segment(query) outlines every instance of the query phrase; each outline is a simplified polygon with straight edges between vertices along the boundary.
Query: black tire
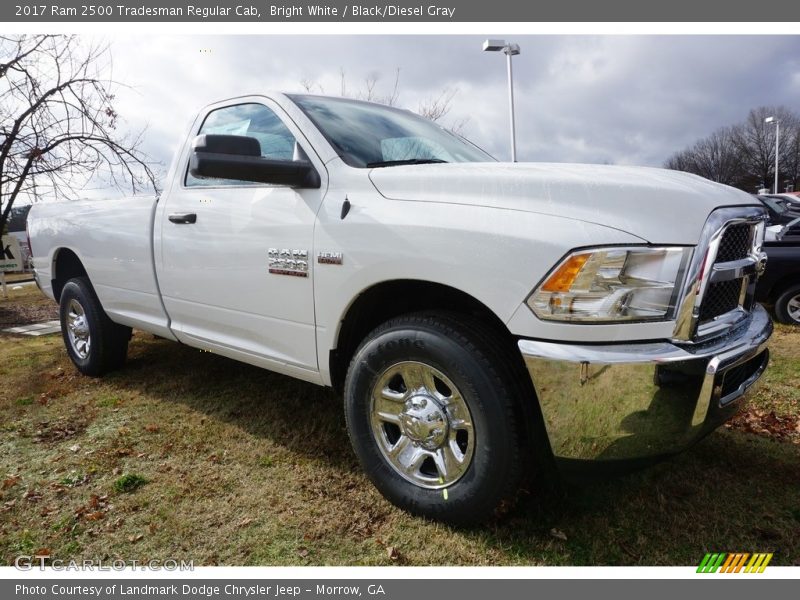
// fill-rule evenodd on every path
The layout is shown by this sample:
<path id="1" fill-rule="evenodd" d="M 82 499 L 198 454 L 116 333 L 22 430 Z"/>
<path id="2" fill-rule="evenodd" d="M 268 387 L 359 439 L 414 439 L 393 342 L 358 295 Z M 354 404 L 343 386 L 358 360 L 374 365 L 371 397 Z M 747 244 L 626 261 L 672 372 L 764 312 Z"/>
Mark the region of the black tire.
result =
<path id="1" fill-rule="evenodd" d="M 131 335 L 131 329 L 112 322 L 103 309 L 87 277 L 78 277 L 69 280 L 64 286 L 60 298 L 60 316 L 62 335 L 68 355 L 79 371 L 85 375 L 99 376 L 120 367 L 125 363 L 128 345 Z M 73 315 L 78 314 L 79 310 L 83 311 L 80 326 L 72 329 L 72 333 L 69 325 L 71 310 Z M 88 345 L 82 343 L 84 332 L 88 333 Z"/>
<path id="2" fill-rule="evenodd" d="M 780 296 L 776 299 L 774 307 L 776 317 L 778 321 L 785 324 L 800 325 L 800 312 L 798 312 L 798 304 L 800 304 L 800 285 L 794 285 L 783 291 Z"/>
<path id="3" fill-rule="evenodd" d="M 352 445 L 366 474 L 382 494 L 395 505 L 413 514 L 459 525 L 483 522 L 497 516 L 512 505 L 521 482 L 524 426 L 520 417 L 518 388 L 513 381 L 513 374 L 499 349 L 503 346 L 492 330 L 467 317 L 454 317 L 446 313 L 421 313 L 398 317 L 384 324 L 369 334 L 356 352 L 350 365 L 345 383 L 345 416 Z M 373 389 L 391 375 L 391 369 L 411 361 L 431 368 L 450 380 L 465 403 L 473 425 L 471 460 L 458 479 L 433 490 L 403 477 L 381 448 L 371 417 Z M 397 424 L 398 440 L 408 432 Z M 400 404 L 407 412 L 410 398 Z M 442 484 L 441 472 L 436 464 L 436 472 Z"/>

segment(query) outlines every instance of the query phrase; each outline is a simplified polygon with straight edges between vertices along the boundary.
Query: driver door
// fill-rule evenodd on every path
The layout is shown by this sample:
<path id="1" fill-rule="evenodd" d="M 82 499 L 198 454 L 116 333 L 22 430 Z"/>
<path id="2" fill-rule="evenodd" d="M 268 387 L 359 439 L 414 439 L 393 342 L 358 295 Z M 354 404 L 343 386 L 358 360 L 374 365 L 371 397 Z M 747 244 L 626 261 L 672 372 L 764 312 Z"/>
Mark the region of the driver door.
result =
<path id="1" fill-rule="evenodd" d="M 159 207 L 160 250 L 157 254 L 157 273 L 163 299 L 175 335 L 181 342 L 315 382 L 318 374 L 314 320 L 312 243 L 314 222 L 325 191 L 325 169 L 300 133 L 277 105 L 261 97 L 258 102 L 246 102 L 212 109 L 195 133 L 243 135 L 259 139 L 263 157 L 291 161 L 300 151 L 307 155 L 323 179 L 320 189 L 296 189 L 286 186 L 193 177 L 187 169 L 189 150 L 184 151 L 182 172 L 178 174 L 164 205 Z M 289 252 L 299 260 L 305 260 L 305 273 L 282 274 L 269 268 L 270 254 Z"/>

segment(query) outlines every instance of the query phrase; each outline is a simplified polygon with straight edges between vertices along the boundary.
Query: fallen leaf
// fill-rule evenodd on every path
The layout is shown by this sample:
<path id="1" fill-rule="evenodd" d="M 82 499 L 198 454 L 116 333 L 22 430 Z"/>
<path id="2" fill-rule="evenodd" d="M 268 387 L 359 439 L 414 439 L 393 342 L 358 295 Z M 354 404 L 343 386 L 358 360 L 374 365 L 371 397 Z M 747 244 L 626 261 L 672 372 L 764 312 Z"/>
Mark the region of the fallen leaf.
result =
<path id="1" fill-rule="evenodd" d="M 43 557 L 49 557 L 51 556 L 51 552 L 49 549 L 45 547 L 46 548 L 41 548 L 37 550 L 34 554 L 34 556 L 38 558 Z"/>
<path id="2" fill-rule="evenodd" d="M 565 533 L 562 531 L 556 528 L 552 528 L 550 531 L 550 535 L 558 539 L 565 541 L 568 539 Z"/>
<path id="3" fill-rule="evenodd" d="M 398 561 L 400 558 L 400 554 L 398 550 L 393 546 L 388 546 L 386 549 L 388 558 L 393 561 Z"/>
<path id="4" fill-rule="evenodd" d="M 95 512 L 86 513 L 85 518 L 90 521 L 95 521 L 103 519 L 105 515 L 105 513 L 101 511 L 93 511 Z"/>
<path id="5" fill-rule="evenodd" d="M 239 527 L 243 527 L 248 525 L 253 522 L 252 518 L 247 517 L 243 519 L 239 522 L 237 526 Z"/>
<path id="6" fill-rule="evenodd" d="M 20 476 L 16 475 L 7 477 L 4 481 L 3 480 L 2 489 L 7 489 L 17 484 L 20 480 Z"/>
<path id="7" fill-rule="evenodd" d="M 75 453 L 79 452 L 81 448 L 80 445 L 76 444 L 69 447 L 69 450 Z"/>
<path id="8" fill-rule="evenodd" d="M 34 490 L 29 489 L 23 494 L 23 498 L 31 502 L 36 502 L 42 499 L 42 494 Z"/>
<path id="9" fill-rule="evenodd" d="M 144 535 L 143 534 L 139 534 L 137 535 L 132 535 L 128 537 L 129 542 L 134 543 L 135 543 L 143 539 Z"/>
<path id="10" fill-rule="evenodd" d="M 298 547 L 297 554 L 301 557 L 307 557 L 309 553 L 308 549 L 304 547 L 300 547 L 299 549 Z"/>
<path id="11" fill-rule="evenodd" d="M 154 433 L 159 432 L 160 428 L 157 424 L 149 424 L 145 426 L 145 430 L 151 433 Z"/>

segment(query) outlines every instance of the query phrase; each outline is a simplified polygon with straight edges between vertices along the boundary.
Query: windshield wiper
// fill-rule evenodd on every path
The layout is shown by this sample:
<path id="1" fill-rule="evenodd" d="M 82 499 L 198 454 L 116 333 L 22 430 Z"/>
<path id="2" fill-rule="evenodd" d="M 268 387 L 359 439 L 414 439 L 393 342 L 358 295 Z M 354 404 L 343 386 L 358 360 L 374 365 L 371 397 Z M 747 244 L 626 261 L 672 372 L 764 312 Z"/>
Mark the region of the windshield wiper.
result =
<path id="1" fill-rule="evenodd" d="M 380 161 L 367 163 L 366 167 L 369 168 L 386 167 L 404 165 L 430 164 L 439 163 L 446 163 L 449 161 L 435 158 L 418 158 L 414 159 L 397 160 L 385 161 Z"/>

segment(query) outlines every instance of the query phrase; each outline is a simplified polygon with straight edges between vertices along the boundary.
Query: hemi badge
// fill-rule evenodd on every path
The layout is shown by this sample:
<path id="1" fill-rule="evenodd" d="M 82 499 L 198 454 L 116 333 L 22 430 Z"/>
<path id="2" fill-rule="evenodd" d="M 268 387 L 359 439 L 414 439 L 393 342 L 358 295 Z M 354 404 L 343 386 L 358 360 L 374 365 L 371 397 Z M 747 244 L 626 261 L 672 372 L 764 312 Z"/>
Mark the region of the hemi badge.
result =
<path id="1" fill-rule="evenodd" d="M 318 252 L 318 261 L 320 264 L 324 264 L 341 265 L 343 262 L 343 254 L 340 252 Z"/>

